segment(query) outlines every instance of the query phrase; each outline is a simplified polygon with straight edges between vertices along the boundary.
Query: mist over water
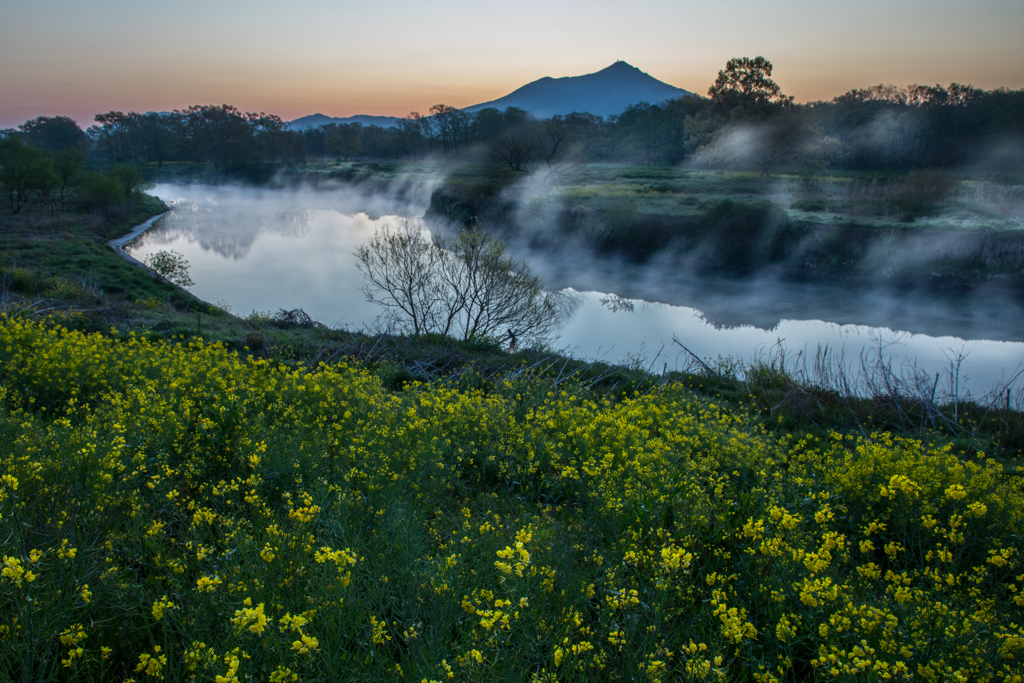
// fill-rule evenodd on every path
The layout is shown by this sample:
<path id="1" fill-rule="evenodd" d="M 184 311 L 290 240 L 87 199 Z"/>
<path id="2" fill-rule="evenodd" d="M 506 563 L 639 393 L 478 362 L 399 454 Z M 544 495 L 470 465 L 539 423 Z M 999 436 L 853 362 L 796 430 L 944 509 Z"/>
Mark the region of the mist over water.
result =
<path id="1" fill-rule="evenodd" d="M 975 396 L 984 394 L 995 384 L 1010 378 L 1024 364 L 1024 303 L 1017 297 L 987 287 L 963 292 L 899 291 L 789 282 L 768 278 L 699 277 L 657 259 L 641 265 L 610 258 L 594 257 L 579 249 L 551 252 L 512 243 L 512 251 L 529 262 L 551 289 L 571 289 L 578 293 L 579 306 L 553 346 L 579 357 L 645 365 L 656 371 L 687 368 L 692 357 L 672 341 L 674 336 L 699 357 L 749 359 L 783 351 L 790 358 L 813 356 L 821 344 L 855 362 L 861 353 L 881 349 L 899 366 L 913 364 L 931 375 L 949 370 L 951 359 L 966 357 L 959 377 Z M 371 330 L 380 311 L 364 299 L 353 252 L 382 225 L 411 219 L 424 228 L 443 229 L 422 223 L 425 205 L 341 188 L 329 191 L 308 189 L 255 189 L 242 187 L 162 184 L 153 193 L 174 205 L 172 211 L 127 248 L 137 259 L 166 248 L 180 251 L 191 264 L 192 292 L 206 301 L 227 305 L 236 315 L 301 307 L 324 324 Z"/>
<path id="2" fill-rule="evenodd" d="M 126 248 L 140 260 L 159 250 L 176 250 L 186 256 L 195 285 L 189 290 L 205 301 L 226 304 L 234 314 L 246 315 L 253 311 L 269 312 L 300 307 L 327 325 L 369 330 L 380 312 L 364 300 L 361 290 L 363 277 L 355 268 L 352 253 L 382 225 L 422 213 L 424 209 L 378 195 L 366 196 L 340 190 L 328 192 L 307 189 L 267 190 L 225 185 L 160 185 L 152 192 L 172 205 L 172 211 Z"/>

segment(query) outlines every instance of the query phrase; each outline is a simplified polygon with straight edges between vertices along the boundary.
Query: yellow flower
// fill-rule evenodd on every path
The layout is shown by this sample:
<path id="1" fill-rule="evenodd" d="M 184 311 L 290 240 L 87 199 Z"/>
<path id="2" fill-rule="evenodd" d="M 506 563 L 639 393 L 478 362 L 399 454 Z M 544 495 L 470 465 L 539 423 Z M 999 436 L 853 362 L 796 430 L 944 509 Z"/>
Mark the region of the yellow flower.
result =
<path id="1" fill-rule="evenodd" d="M 300 631 L 300 639 L 292 642 L 292 649 L 299 654 L 306 654 L 313 650 L 315 650 L 320 646 L 317 638 L 306 635 Z"/>
<path id="2" fill-rule="evenodd" d="M 146 653 L 139 656 L 139 661 L 134 670 L 137 673 L 142 673 L 148 677 L 163 678 L 162 672 L 167 663 L 167 656 L 160 654 L 162 649 L 160 646 L 155 646 L 153 655 Z"/>
<path id="3" fill-rule="evenodd" d="M 264 612 L 264 603 L 260 603 L 254 608 L 248 607 L 235 611 L 234 616 L 230 623 L 234 624 L 236 635 L 246 630 L 257 635 L 263 633 L 268 623 L 268 620 Z M 252 601 L 247 598 L 246 601 L 250 605 Z"/>
<path id="4" fill-rule="evenodd" d="M 237 674 L 240 663 L 238 657 L 234 655 L 228 655 L 225 659 L 225 661 L 228 665 L 228 670 L 225 675 L 215 675 L 215 683 L 240 683 Z"/>
<path id="5" fill-rule="evenodd" d="M 215 576 L 210 576 L 202 575 L 197 581 L 197 591 L 201 593 L 205 592 L 208 593 L 216 592 L 218 586 L 224 582 L 219 577 Z"/>

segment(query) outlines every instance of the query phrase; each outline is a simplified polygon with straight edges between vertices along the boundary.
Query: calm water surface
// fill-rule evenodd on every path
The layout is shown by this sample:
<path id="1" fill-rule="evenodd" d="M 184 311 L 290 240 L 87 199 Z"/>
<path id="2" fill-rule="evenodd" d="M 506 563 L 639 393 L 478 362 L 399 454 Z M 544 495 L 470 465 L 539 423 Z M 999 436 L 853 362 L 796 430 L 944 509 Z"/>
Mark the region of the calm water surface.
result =
<path id="1" fill-rule="evenodd" d="M 822 284 L 786 283 L 765 279 L 697 278 L 669 266 L 627 264 L 614 259 L 593 259 L 577 249 L 554 254 L 517 250 L 552 287 L 576 292 L 580 305 L 554 345 L 578 357 L 643 363 L 657 370 L 683 368 L 691 356 L 672 341 L 674 336 L 699 357 L 749 359 L 784 350 L 791 360 L 825 345 L 854 362 L 861 354 L 884 349 L 896 370 L 913 365 L 947 383 L 951 358 L 964 357 L 959 380 L 977 397 L 1024 368 L 1024 299 L 992 291 L 944 293 L 860 289 Z M 422 226 L 423 207 L 339 190 L 335 192 L 162 184 L 153 193 L 174 205 L 172 211 L 127 248 L 140 260 L 158 250 L 175 249 L 191 262 L 192 292 L 204 300 L 229 306 L 235 314 L 301 307 L 319 321 L 352 329 L 372 329 L 379 311 L 364 299 L 353 252 L 383 224 L 409 219 Z"/>

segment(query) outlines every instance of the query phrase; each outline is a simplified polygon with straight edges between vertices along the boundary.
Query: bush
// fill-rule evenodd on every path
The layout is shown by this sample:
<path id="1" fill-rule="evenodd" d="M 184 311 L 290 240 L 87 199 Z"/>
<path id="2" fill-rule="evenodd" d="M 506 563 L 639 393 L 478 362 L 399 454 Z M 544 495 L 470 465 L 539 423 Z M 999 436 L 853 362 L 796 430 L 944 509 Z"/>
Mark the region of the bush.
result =
<path id="1" fill-rule="evenodd" d="M 0 191 L 7 195 L 12 211 L 18 214 L 34 193 L 40 197 L 46 197 L 59 184 L 59 180 L 52 170 L 52 161 L 45 153 L 25 145 L 20 136 L 15 135 L 0 138 Z"/>
<path id="2" fill-rule="evenodd" d="M 589 233 L 588 238 L 594 247 L 603 252 L 614 252 L 636 261 L 643 261 L 670 244 L 675 236 L 679 221 L 676 217 L 636 213 L 628 208 L 616 208 L 605 213 L 601 227 Z"/>
<path id="3" fill-rule="evenodd" d="M 933 213 L 939 204 L 948 197 L 954 186 L 954 177 L 948 172 L 941 170 L 926 170 L 911 172 L 906 178 L 892 186 L 886 193 L 886 202 L 897 211 L 905 222 L 912 222 L 915 218 Z"/>
<path id="4" fill-rule="evenodd" d="M 136 194 L 141 192 L 147 185 L 143 177 L 135 167 L 129 164 L 120 164 L 112 169 L 110 173 L 110 177 L 121 185 L 126 198 L 129 198 Z"/>
<path id="5" fill-rule="evenodd" d="M 190 265 L 183 255 L 173 250 L 162 250 L 148 256 L 145 260 L 145 265 L 157 274 L 178 286 L 186 288 L 194 284 L 188 273 Z"/>

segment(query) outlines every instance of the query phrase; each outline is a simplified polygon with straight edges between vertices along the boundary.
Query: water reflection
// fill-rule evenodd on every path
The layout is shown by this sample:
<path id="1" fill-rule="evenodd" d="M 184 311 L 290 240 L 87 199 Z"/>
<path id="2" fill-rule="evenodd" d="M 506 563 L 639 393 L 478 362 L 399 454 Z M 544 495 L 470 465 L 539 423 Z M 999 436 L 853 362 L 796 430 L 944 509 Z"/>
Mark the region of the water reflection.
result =
<path id="1" fill-rule="evenodd" d="M 173 249 L 183 254 L 190 263 L 190 274 L 195 283 L 191 291 L 204 300 L 225 304 L 241 316 L 253 311 L 269 312 L 300 307 L 324 323 L 360 329 L 372 327 L 380 311 L 363 299 L 361 274 L 354 268 L 353 252 L 384 223 L 405 220 L 394 212 L 409 210 L 407 205 L 391 205 L 381 200 L 362 202 L 375 208 L 372 214 L 352 209 L 360 204 L 358 197 L 305 190 L 256 190 L 229 186 L 225 187 L 159 185 L 154 192 L 163 199 L 174 202 L 172 211 L 126 248 L 141 260 L 155 251 Z"/>
<path id="2" fill-rule="evenodd" d="M 600 303 L 613 313 L 622 311 L 625 312 L 634 312 L 635 308 L 635 304 L 632 300 L 625 299 L 614 294 L 604 294 L 599 297 Z"/>
<path id="3" fill-rule="evenodd" d="M 938 337 L 952 336 L 964 339 L 979 339 L 1024 341 L 1024 295 L 1005 291 L 996 286 L 978 286 L 966 289 L 942 289 L 877 287 L 823 282 L 806 283 L 786 281 L 769 275 L 745 278 L 703 273 L 699 276 L 668 261 L 640 265 L 606 258 L 592 258 L 577 250 L 555 252 L 532 250 L 523 245 L 513 245 L 520 257 L 526 259 L 551 287 L 604 292 L 614 288 L 613 306 L 625 300 L 653 301 L 698 309 L 706 323 L 717 329 L 751 326 L 775 332 L 784 321 L 815 319 L 838 324 L 885 328 Z"/>
<path id="4" fill-rule="evenodd" d="M 174 215 L 165 219 L 166 228 L 156 231 L 151 231 L 142 235 L 132 247 L 138 249 L 145 249 L 151 246 L 157 248 L 180 239 L 198 244 L 201 248 L 235 260 L 247 257 L 256 240 L 267 233 L 293 237 L 302 237 L 308 230 L 308 226 L 314 211 L 305 210 L 283 211 L 271 215 L 254 212 L 250 206 L 228 207 L 202 207 L 198 202 L 180 201 L 174 207 Z M 228 211 L 237 216 L 237 221 L 225 224 L 221 216 L 223 211 Z"/>
<path id="5" fill-rule="evenodd" d="M 749 359 L 781 342 L 788 353 L 813 355 L 820 345 L 843 350 L 850 360 L 879 345 L 897 357 L 897 363 L 916 363 L 928 373 L 940 372 L 949 362 L 949 354 L 966 354 L 965 377 L 975 394 L 984 393 L 994 383 L 1009 377 L 1024 360 L 1024 305 L 1019 297 L 988 288 L 938 293 L 919 290 L 905 292 L 824 284 L 792 283 L 766 277 L 745 280 L 722 277 L 696 277 L 666 262 L 641 266 L 610 259 L 591 258 L 577 250 L 551 254 L 511 245 L 552 288 L 565 289 L 573 309 L 556 346 L 580 356 L 617 362 L 645 357 L 658 369 L 673 369 L 687 364 L 687 355 L 672 341 L 675 336 L 701 358 L 731 357 Z M 245 188 L 161 185 L 155 191 L 162 198 L 175 200 L 174 210 L 128 248 L 140 259 L 160 249 L 176 249 L 190 261 L 195 294 L 206 301 L 227 303 L 236 314 L 302 307 L 317 320 L 354 329 L 372 328 L 380 311 L 365 301 L 353 254 L 380 226 L 423 214 L 423 206 L 398 205 L 381 196 L 362 197 L 351 193 L 302 190 L 254 190 Z"/>

